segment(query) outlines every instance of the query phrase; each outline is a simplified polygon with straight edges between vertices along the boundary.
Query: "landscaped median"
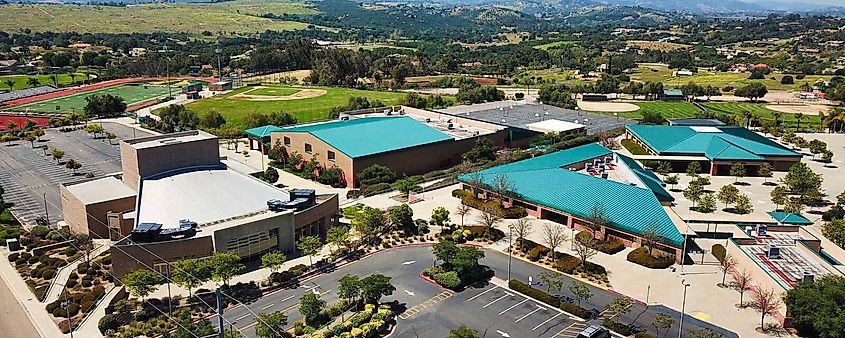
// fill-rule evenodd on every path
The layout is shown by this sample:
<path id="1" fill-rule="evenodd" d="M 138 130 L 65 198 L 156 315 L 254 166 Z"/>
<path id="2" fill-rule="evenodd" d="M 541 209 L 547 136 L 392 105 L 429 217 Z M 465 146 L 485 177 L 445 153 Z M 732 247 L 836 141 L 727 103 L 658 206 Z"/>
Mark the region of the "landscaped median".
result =
<path id="1" fill-rule="evenodd" d="M 558 308 L 572 315 L 585 319 L 591 319 L 591 312 L 573 303 L 566 301 L 540 290 L 527 285 L 517 280 L 510 280 L 508 283 L 509 288 L 513 290 L 521 293 L 536 300 L 547 304 L 556 308 Z"/>

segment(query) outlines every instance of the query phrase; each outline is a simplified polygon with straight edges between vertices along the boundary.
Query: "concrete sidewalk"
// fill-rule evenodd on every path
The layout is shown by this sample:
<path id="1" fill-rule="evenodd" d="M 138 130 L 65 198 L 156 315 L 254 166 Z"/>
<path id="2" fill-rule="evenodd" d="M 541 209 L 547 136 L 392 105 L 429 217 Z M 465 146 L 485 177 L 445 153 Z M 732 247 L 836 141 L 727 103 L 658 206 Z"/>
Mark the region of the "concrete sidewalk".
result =
<path id="1" fill-rule="evenodd" d="M 62 337 L 64 336 L 52 319 L 51 315 L 46 312 L 45 308 L 45 304 L 38 301 L 20 276 L 7 259 L 0 259 L 0 277 L 6 283 L 18 304 L 22 307 L 22 311 L 41 337 L 46 338 Z M 5 246 L 0 249 L 0 255 L 7 258 L 9 251 Z"/>
<path id="2" fill-rule="evenodd" d="M 84 253 L 81 257 L 60 269 L 56 276 L 51 282 L 49 290 L 44 302 L 46 304 L 50 303 L 58 299 L 70 274 L 75 271 L 80 264 L 86 260 Z M 110 241 L 106 240 L 95 240 L 95 244 L 96 248 L 89 255 L 92 260 L 101 254 L 109 250 L 110 246 Z"/>

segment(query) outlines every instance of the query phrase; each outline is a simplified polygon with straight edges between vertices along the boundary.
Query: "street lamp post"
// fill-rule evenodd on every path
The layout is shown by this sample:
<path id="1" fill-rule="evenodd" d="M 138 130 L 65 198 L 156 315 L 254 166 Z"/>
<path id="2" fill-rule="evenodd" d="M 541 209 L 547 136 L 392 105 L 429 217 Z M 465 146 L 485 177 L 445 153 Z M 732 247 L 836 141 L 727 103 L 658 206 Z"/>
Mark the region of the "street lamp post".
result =
<path id="1" fill-rule="evenodd" d="M 513 226 L 512 224 L 508 226 L 509 230 L 509 237 L 508 235 L 509 240 L 508 255 L 509 253 L 508 262 L 508 269 L 507 276 L 508 281 L 512 280 L 511 279 L 511 270 L 512 252 L 513 248 L 512 243 L 512 234 Z"/>
<path id="2" fill-rule="evenodd" d="M 44 207 L 45 215 L 45 219 L 47 223 L 48 226 L 49 224 L 49 215 L 47 203 L 46 197 L 46 193 L 43 193 Z"/>
<path id="3" fill-rule="evenodd" d="M 678 335 L 679 338 L 681 338 L 683 330 L 684 321 L 685 313 L 685 303 L 686 299 L 687 289 L 690 285 L 690 284 L 685 282 L 685 279 L 682 279 L 682 284 L 684 288 L 682 304 L 681 316 L 680 321 Z"/>

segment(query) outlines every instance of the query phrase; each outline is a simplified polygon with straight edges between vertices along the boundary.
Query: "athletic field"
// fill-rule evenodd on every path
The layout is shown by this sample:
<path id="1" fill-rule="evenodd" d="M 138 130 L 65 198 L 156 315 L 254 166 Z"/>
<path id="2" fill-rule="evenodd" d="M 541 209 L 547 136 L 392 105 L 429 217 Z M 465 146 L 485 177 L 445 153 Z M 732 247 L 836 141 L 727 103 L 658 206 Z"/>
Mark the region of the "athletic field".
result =
<path id="1" fill-rule="evenodd" d="M 168 88 L 161 86 L 147 86 L 137 83 L 114 86 L 90 91 L 82 92 L 70 95 L 9 108 L 9 110 L 18 111 L 53 113 L 82 112 L 86 104 L 86 97 L 95 94 L 109 94 L 118 96 L 123 98 L 128 106 L 136 105 L 150 100 L 167 96 L 168 92 Z M 179 88 L 174 88 L 173 91 L 178 92 Z"/>
<path id="2" fill-rule="evenodd" d="M 632 102 L 641 108 L 635 111 L 618 113 L 620 117 L 635 119 L 641 119 L 645 112 L 656 112 L 661 114 L 663 118 L 669 119 L 686 118 L 695 118 L 699 113 L 707 112 L 719 115 L 724 115 L 731 116 L 741 112 L 746 111 L 757 114 L 764 120 L 774 120 L 774 115 L 775 111 L 768 109 L 764 103 L 735 102 L 711 102 L 693 103 L 682 101 L 653 101 L 651 102 Z M 804 114 L 801 120 L 802 129 L 805 126 L 814 128 L 818 128 L 820 118 L 816 115 Z M 780 120 L 783 125 L 790 127 L 797 127 L 798 123 L 796 114 L 788 113 L 781 113 Z M 606 112 L 601 112 L 601 114 L 613 114 Z"/>

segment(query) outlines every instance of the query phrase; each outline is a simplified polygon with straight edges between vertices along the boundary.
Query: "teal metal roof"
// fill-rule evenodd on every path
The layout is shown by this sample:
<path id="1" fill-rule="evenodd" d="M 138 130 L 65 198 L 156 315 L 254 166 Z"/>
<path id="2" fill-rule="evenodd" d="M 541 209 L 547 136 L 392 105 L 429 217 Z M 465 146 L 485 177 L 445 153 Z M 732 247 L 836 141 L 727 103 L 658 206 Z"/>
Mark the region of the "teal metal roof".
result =
<path id="1" fill-rule="evenodd" d="M 455 139 L 434 128 L 407 116 L 392 117 L 384 116 L 382 117 L 368 117 L 343 120 L 284 128 L 284 132 L 307 132 L 320 139 L 351 158 L 355 158 L 423 145 Z"/>
<path id="2" fill-rule="evenodd" d="M 697 155 L 704 156 L 711 160 L 736 161 L 763 161 L 768 156 L 800 157 L 801 155 L 745 128 L 732 126 L 693 128 L 686 126 L 629 125 L 625 127 L 634 135 L 649 147 L 661 155 Z"/>
<path id="3" fill-rule="evenodd" d="M 612 154 L 611 150 L 596 143 L 588 144 L 551 153 L 520 161 L 507 164 L 491 168 L 484 170 L 488 173 L 495 174 L 503 172 L 511 172 L 515 171 L 560 168 L 576 163 Z"/>
<path id="4" fill-rule="evenodd" d="M 616 155 L 621 161 L 625 163 L 638 179 L 654 193 L 658 200 L 667 202 L 671 202 L 675 200 L 665 188 L 665 183 L 656 175 L 651 171 L 644 168 L 635 160 L 629 157 L 619 154 Z"/>
<path id="5" fill-rule="evenodd" d="M 786 224 L 801 225 L 810 225 L 814 223 L 802 215 L 796 213 L 778 212 L 767 212 L 771 217 L 780 223 Z"/>
<path id="6" fill-rule="evenodd" d="M 684 239 L 656 197 L 651 190 L 560 168 L 567 162 L 571 164 L 610 153 L 607 149 L 597 144 L 593 144 L 570 149 L 510 164 L 483 170 L 475 174 L 461 175 L 458 180 L 468 183 L 478 177 L 484 185 L 492 185 L 497 175 L 504 174 L 515 188 L 513 192 L 521 199 L 584 218 L 588 217 L 594 205 L 601 205 L 613 226 L 622 230 L 636 234 L 642 234 L 653 226 L 666 244 L 681 246 Z M 601 149 L 608 151 L 594 156 Z"/>
<path id="7" fill-rule="evenodd" d="M 258 138 L 263 138 L 270 137 L 270 134 L 273 132 L 283 131 L 285 129 L 272 125 L 265 125 L 265 126 L 248 129 L 243 132 L 247 135 Z"/>
<path id="8" fill-rule="evenodd" d="M 683 93 L 681 89 L 664 89 L 663 92 L 664 96 L 683 96 Z"/>

